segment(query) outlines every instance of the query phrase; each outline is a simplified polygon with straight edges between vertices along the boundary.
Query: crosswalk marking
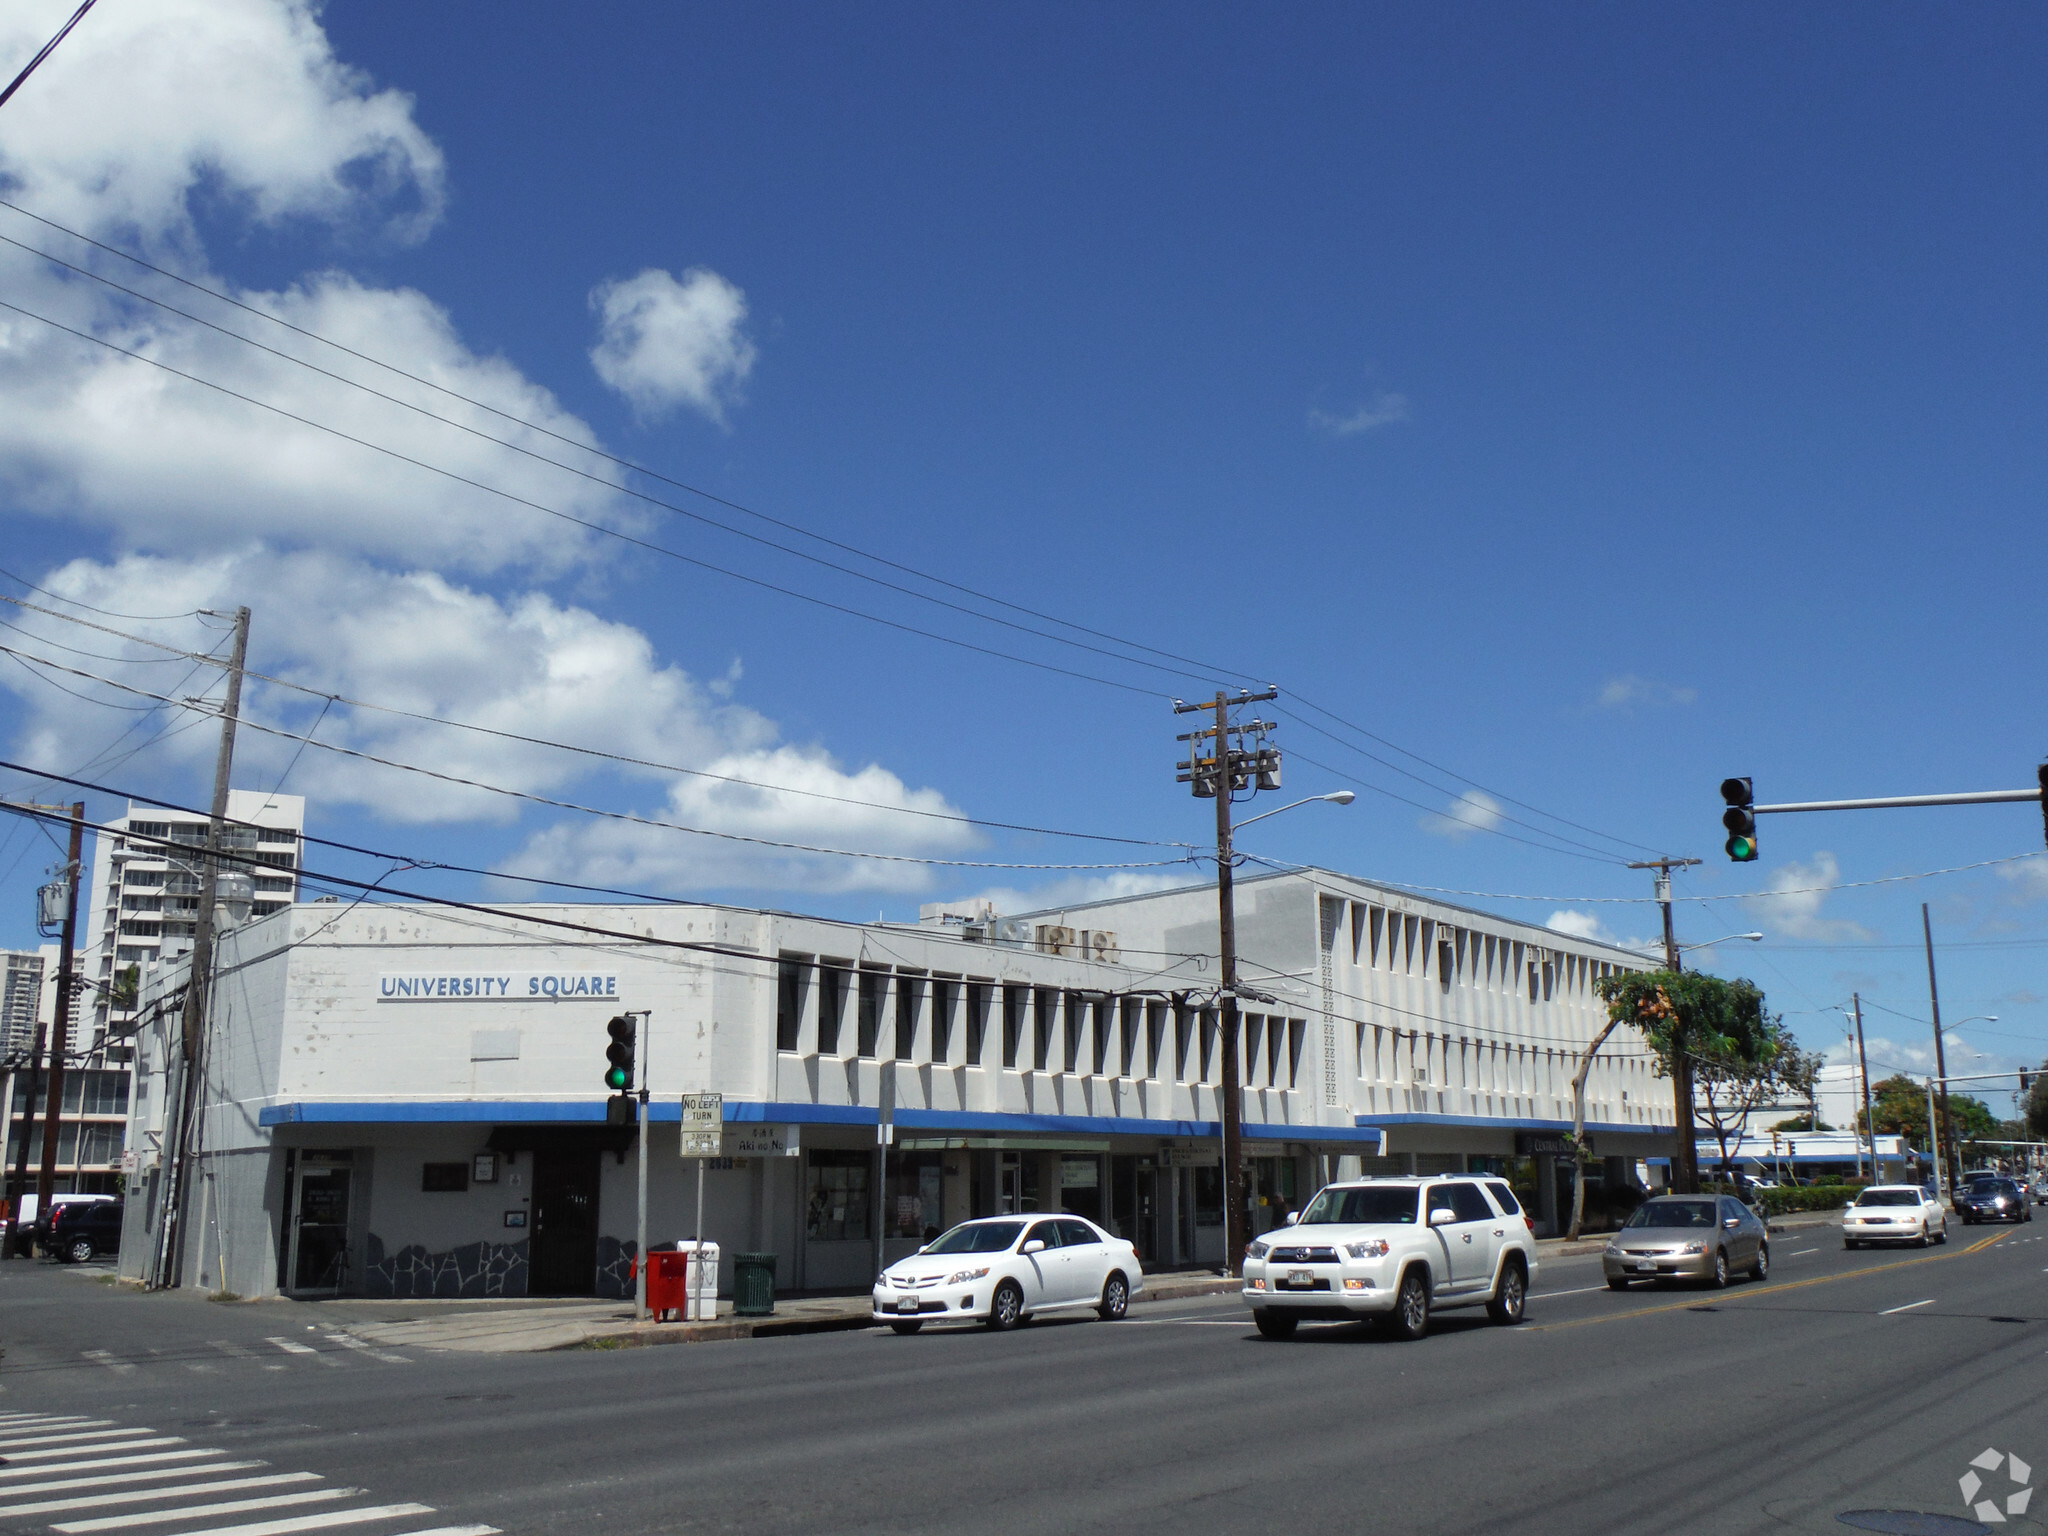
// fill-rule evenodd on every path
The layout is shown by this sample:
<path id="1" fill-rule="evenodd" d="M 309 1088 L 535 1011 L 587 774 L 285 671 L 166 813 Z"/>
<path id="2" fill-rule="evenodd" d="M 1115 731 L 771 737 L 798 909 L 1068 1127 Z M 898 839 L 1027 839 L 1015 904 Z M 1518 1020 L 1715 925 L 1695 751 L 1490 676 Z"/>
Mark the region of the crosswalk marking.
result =
<path id="1" fill-rule="evenodd" d="M 345 1347 L 389 1363 L 413 1363 L 410 1357 L 378 1350 L 365 1342 L 344 1333 L 330 1332 L 325 1335 L 328 1339 Z"/>
<path id="2" fill-rule="evenodd" d="M 115 1359 L 109 1351 L 101 1349 L 82 1351 L 83 1357 L 105 1367 L 118 1375 L 123 1375 L 133 1371 L 135 1367 L 132 1363 Z"/>
<path id="3" fill-rule="evenodd" d="M 158 1436 L 126 1440 L 106 1445 L 58 1447 L 10 1453 L 5 1459 L 10 1467 L 19 1462 L 71 1456 L 102 1450 L 115 1451 L 185 1444 L 183 1437 Z"/>
<path id="4" fill-rule="evenodd" d="M 223 1455 L 219 1449 L 186 1449 L 92 1459 L 66 1464 L 60 1467 L 37 1466 L 0 1468 L 0 1480 L 7 1480 L 47 1476 L 59 1471 L 69 1473 L 106 1468 L 189 1460 Z"/>
<path id="5" fill-rule="evenodd" d="M 130 1529 L 224 1515 L 235 1515 L 335 1500 L 359 1495 L 366 1490 L 346 1487 L 321 1489 L 242 1500 L 233 1500 L 187 1508 L 123 1514 L 55 1524 L 50 1528 L 62 1536 L 86 1536 L 94 1532 Z"/>
<path id="6" fill-rule="evenodd" d="M 325 1366 L 340 1368 L 344 1366 L 344 1361 L 298 1341 L 280 1337 L 272 1337 L 265 1340 L 281 1350 L 291 1354 L 312 1356 Z"/>
<path id="7" fill-rule="evenodd" d="M 64 1498 L 42 1499 L 20 1504 L 0 1505 L 0 1517 L 13 1517 L 78 1509 L 99 1508 L 176 1498 L 185 1498 L 320 1481 L 319 1475 L 311 1472 L 294 1472 L 238 1478 L 171 1488 L 130 1489 L 118 1492 L 80 1495 Z M 44 1490 L 23 1488 L 12 1491 L 14 1495 Z M 220 1470 L 217 1465 L 207 1470 Z"/>
<path id="8" fill-rule="evenodd" d="M 0 1452 L 22 1446 L 99 1438 L 114 1424 L 112 1420 L 88 1420 L 76 1425 L 62 1427 L 62 1432 L 27 1435 L 6 1435 L 0 1438 Z M 132 1435 L 140 1432 L 131 1430 L 111 1430 L 113 1434 Z M 57 1429 L 57 1426 L 34 1426 L 40 1430 Z"/>
<path id="9" fill-rule="evenodd" d="M 433 1512 L 432 1506 L 415 1503 L 392 1504 L 250 1523 L 182 1533 L 182 1536 L 289 1536 L 293 1533 L 388 1520 Z M 494 1529 L 487 1527 L 474 1527 L 479 1536 Z"/>
<path id="10" fill-rule="evenodd" d="M 76 1489 L 113 1487 L 140 1482 L 162 1482 L 170 1479 L 212 1476 L 222 1473 L 257 1468 L 267 1464 L 260 1460 L 206 1462 L 201 1465 L 151 1468 L 147 1470 L 78 1477 L 65 1477 L 54 1481 L 22 1484 L 18 1486 L 0 1488 L 0 1499 L 19 1498 Z M 60 1466 L 35 1469 L 38 1474 L 68 1473 L 74 1468 Z"/>

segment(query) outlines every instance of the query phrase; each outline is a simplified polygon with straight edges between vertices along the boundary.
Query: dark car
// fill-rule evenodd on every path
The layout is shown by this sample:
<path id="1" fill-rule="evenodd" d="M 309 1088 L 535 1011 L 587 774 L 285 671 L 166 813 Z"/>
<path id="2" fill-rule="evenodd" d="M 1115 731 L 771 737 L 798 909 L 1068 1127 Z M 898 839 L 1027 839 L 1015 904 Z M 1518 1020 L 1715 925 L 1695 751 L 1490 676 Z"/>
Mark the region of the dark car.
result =
<path id="1" fill-rule="evenodd" d="M 119 1200 L 59 1205 L 53 1209 L 51 1226 L 46 1237 L 39 1233 L 47 1252 L 53 1252 L 64 1262 L 86 1262 L 101 1254 L 115 1254 L 119 1250 L 124 1206 Z"/>
<path id="2" fill-rule="evenodd" d="M 1980 1181 L 1958 1192 L 1955 1205 L 1965 1224 L 1974 1224 L 1980 1221 L 2009 1220 L 2016 1223 L 2031 1221 L 2032 1214 L 2022 1190 L 2013 1180 L 2001 1178 Z"/>

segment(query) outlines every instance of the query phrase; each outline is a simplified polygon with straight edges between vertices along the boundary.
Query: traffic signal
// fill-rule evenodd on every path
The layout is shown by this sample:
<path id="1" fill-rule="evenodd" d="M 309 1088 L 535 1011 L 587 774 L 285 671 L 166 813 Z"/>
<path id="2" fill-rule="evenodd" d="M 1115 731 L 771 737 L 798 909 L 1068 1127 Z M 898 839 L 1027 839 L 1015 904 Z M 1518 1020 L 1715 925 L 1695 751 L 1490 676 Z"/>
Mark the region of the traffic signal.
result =
<path id="1" fill-rule="evenodd" d="M 1730 834 L 1724 847 L 1733 862 L 1753 862 L 1758 854 L 1752 780 L 1745 777 L 1725 779 L 1720 788 L 1728 807 L 1723 816 L 1723 824 Z"/>
<path id="2" fill-rule="evenodd" d="M 625 1093 L 634 1086 L 637 1022 L 630 1014 L 612 1017 L 607 1026 L 610 1041 L 606 1053 L 608 1064 L 604 1077 L 605 1085 L 615 1093 Z"/>

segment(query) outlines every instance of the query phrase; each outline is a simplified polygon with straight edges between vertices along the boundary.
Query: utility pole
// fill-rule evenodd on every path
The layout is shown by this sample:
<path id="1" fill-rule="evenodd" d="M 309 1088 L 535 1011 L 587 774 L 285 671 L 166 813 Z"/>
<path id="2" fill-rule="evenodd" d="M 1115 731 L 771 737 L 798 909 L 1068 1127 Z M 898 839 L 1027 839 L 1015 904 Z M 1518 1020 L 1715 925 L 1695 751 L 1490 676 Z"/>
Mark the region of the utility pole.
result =
<path id="1" fill-rule="evenodd" d="M 68 854 L 66 907 L 60 942 L 60 956 L 50 1032 L 50 1060 L 47 1079 L 43 1142 L 37 1185 L 37 1216 L 40 1220 L 50 1211 L 53 1198 L 66 1061 L 70 1039 L 70 997 L 74 983 L 74 953 L 85 807 L 82 801 L 72 804 Z"/>
<path id="2" fill-rule="evenodd" d="M 1863 1024 L 1860 1007 L 1860 991 L 1851 994 L 1857 1046 L 1859 1074 L 1866 1135 L 1870 1149 L 1872 1182 L 1879 1182 L 1879 1169 L 1875 1146 L 1875 1132 L 1874 1113 L 1871 1102 L 1867 1060 L 1865 1050 Z"/>
<path id="3" fill-rule="evenodd" d="M 1674 1175 L 1678 1193 L 1692 1194 L 1698 1191 L 1698 1178 L 1693 1073 L 1686 1041 L 1678 1039 L 1671 1064 L 1678 1132 Z M 1672 905 L 1670 873 L 1673 868 L 1694 866 L 1703 862 L 1695 858 L 1666 858 L 1631 863 L 1628 868 L 1656 870 L 1655 893 L 1662 912 L 1666 968 L 1674 974 L 1682 972 L 1682 955 L 1676 939 Z"/>
<path id="4" fill-rule="evenodd" d="M 1936 1071 L 1939 1078 L 1940 1143 L 1947 1168 L 1949 1189 L 1952 1195 L 1960 1184 L 1960 1165 L 1951 1116 L 1936 972 L 1928 904 L 1923 903 L 1923 931 L 1928 971 L 1934 1036 Z"/>
<path id="5" fill-rule="evenodd" d="M 1196 797 L 1212 796 L 1216 802 L 1219 933 L 1219 1026 L 1221 1035 L 1218 1100 L 1221 1127 L 1224 1218 L 1224 1274 L 1238 1275 L 1247 1240 L 1243 1160 L 1241 1150 L 1241 1078 L 1234 911 L 1231 805 L 1233 791 L 1279 787 L 1279 751 L 1262 743 L 1270 724 L 1255 720 L 1243 726 L 1231 726 L 1228 713 L 1230 707 L 1276 699 L 1278 690 L 1269 688 L 1257 694 L 1242 691 L 1234 698 L 1219 690 L 1210 704 L 1175 703 L 1176 714 L 1213 710 L 1215 723 L 1211 728 L 1189 733 L 1190 756 L 1181 775 Z M 1250 750 L 1231 746 L 1231 736 L 1258 735 L 1262 744 Z M 1204 759 L 1199 746 L 1205 739 L 1213 742 L 1212 754 Z"/>
<path id="6" fill-rule="evenodd" d="M 192 1167 L 203 1126 L 197 1123 L 203 1113 L 204 1049 L 219 861 L 225 839 L 225 819 L 250 621 L 250 609 L 243 605 L 235 610 L 233 643 L 229 660 L 209 824 L 183 1009 L 177 1122 L 166 1147 L 171 1156 L 171 1177 L 166 1181 L 165 1214 L 153 1287 L 177 1287 L 182 1283 Z"/>
<path id="7" fill-rule="evenodd" d="M 27 1089 L 22 1101 L 22 1138 L 7 1190 L 10 1228 L 5 1244 L 0 1246 L 0 1259 L 29 1255 L 29 1237 L 19 1216 L 27 1187 L 27 1168 L 30 1139 L 29 1131 L 33 1124 L 35 1095 L 40 1085 L 46 1042 L 46 1025 L 38 1013 L 34 1028 Z"/>

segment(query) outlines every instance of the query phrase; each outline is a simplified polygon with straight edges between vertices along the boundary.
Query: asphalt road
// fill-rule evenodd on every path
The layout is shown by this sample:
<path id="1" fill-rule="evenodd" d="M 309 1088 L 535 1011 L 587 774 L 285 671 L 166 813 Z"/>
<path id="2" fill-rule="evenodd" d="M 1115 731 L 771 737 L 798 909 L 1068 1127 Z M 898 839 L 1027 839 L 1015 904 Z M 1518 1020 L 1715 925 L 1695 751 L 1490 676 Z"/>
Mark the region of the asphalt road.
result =
<path id="1" fill-rule="evenodd" d="M 190 1295 L 139 1295 L 51 1265 L 0 1266 L 0 1532 L 277 1533 L 332 1529 L 384 1536 L 415 1532 L 1013 1532 L 1117 1531 L 1843 1532 L 1842 1511 L 1894 1508 L 1966 1517 L 1957 1482 L 1987 1448 L 2017 1454 L 2035 1484 L 2048 1481 L 2048 1223 L 1997 1231 L 1958 1228 L 1946 1249 L 1847 1253 L 1827 1229 L 1782 1234 L 1771 1281 L 1721 1291 L 1604 1289 L 1595 1258 L 1548 1260 L 1522 1327 L 1500 1328 L 1471 1313 L 1446 1314 L 1423 1342 L 1395 1343 L 1354 1328 L 1306 1325 L 1290 1343 L 1263 1342 L 1227 1297 L 1137 1307 L 1124 1323 L 1041 1323 L 1012 1334 L 865 1332 L 648 1349 L 499 1357 L 366 1348 L 345 1338 L 345 1310 L 313 1304 L 215 1305 Z M 184 1460 L 77 1468 L 142 1440 Z M 1995 1530 L 2046 1530 L 2048 1495 Z M 165 1467 L 201 1488 L 242 1484 L 170 1498 Z M 2004 1462 L 1978 1496 L 2014 1494 Z M 107 1440 L 47 1441 L 63 1431 Z"/>

